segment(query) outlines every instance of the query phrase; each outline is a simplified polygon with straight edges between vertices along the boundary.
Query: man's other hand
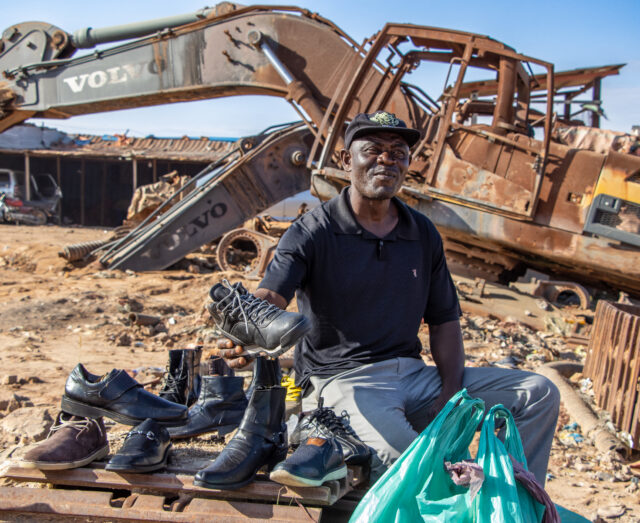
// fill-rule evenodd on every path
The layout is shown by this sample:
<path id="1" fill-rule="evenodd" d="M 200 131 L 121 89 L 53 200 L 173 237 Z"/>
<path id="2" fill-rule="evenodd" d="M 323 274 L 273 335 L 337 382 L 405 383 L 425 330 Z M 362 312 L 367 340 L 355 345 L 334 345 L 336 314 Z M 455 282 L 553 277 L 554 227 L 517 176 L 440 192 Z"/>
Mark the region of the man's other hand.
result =
<path id="1" fill-rule="evenodd" d="M 427 414 L 428 424 L 432 422 L 449 400 L 454 394 L 442 391 L 434 400 L 429 407 Z"/>
<path id="2" fill-rule="evenodd" d="M 219 356 L 223 358 L 229 367 L 233 369 L 241 369 L 253 361 L 253 356 L 245 353 L 243 347 L 235 344 L 230 340 L 226 338 L 221 338 L 216 340 L 216 344 Z"/>

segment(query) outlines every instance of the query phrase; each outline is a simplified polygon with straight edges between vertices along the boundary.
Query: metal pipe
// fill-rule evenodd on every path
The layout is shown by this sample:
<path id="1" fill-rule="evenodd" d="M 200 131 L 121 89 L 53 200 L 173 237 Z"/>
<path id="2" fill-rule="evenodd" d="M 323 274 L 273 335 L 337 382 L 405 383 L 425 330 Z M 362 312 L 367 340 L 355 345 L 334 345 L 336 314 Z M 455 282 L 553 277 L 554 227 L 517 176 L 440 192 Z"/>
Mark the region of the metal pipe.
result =
<path id="1" fill-rule="evenodd" d="M 287 85 L 295 81 L 295 78 L 287 68 L 279 59 L 260 31 L 252 31 L 248 33 L 248 38 L 251 44 L 261 49 L 269 61 Z"/>
<path id="2" fill-rule="evenodd" d="M 92 48 L 99 44 L 130 39 L 147 35 L 154 33 L 163 29 L 175 27 L 191 23 L 206 18 L 213 12 L 215 12 L 215 8 L 204 8 L 196 12 L 144 21 L 95 29 L 91 27 L 76 30 L 71 37 L 71 42 L 73 46 L 79 49 L 84 48 Z"/>
<path id="3" fill-rule="evenodd" d="M 161 317 L 139 313 L 131 312 L 128 317 L 131 324 L 143 326 L 153 326 L 158 324 L 162 319 Z"/>
<path id="4" fill-rule="evenodd" d="M 68 261 L 76 261 L 81 260 L 94 251 L 107 244 L 107 240 L 97 240 L 94 241 L 79 243 L 66 246 L 57 254 Z"/>
<path id="5" fill-rule="evenodd" d="M 32 201 L 31 186 L 31 179 L 30 158 L 29 153 L 25 153 L 24 159 L 25 173 L 24 171 L 25 187 L 25 201 Z"/>
<path id="6" fill-rule="evenodd" d="M 577 372 L 582 372 L 582 365 L 567 361 L 555 361 L 541 366 L 536 369 L 536 373 L 543 375 L 553 382 L 559 390 L 563 403 L 569 414 L 580 426 L 584 435 L 591 439 L 599 452 L 607 452 L 613 450 L 623 455 L 627 453 L 627 445 L 607 430 L 606 426 L 598 418 L 564 377 Z"/>

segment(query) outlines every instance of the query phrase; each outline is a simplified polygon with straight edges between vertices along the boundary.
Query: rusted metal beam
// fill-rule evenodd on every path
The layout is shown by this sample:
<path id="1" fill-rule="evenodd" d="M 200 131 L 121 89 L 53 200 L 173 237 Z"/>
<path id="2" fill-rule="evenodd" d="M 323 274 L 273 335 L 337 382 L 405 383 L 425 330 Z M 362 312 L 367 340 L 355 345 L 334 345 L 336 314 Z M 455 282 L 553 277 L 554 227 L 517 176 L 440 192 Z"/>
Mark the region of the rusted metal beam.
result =
<path id="1" fill-rule="evenodd" d="M 137 189 L 138 185 L 138 165 L 137 160 L 134 156 L 131 161 L 132 161 L 132 192 L 133 192 Z"/>
<path id="2" fill-rule="evenodd" d="M 601 78 L 597 78 L 593 83 L 593 100 L 599 102 L 601 99 Z M 595 111 L 591 113 L 591 127 L 596 128 L 600 128 L 600 114 Z"/>
<path id="3" fill-rule="evenodd" d="M 81 160 L 80 181 L 80 210 L 81 214 L 80 217 L 80 221 L 81 225 L 85 225 L 85 205 L 86 179 L 86 161 L 84 158 Z"/>
<path id="4" fill-rule="evenodd" d="M 248 502 L 182 498 L 172 504 L 163 496 L 144 494 L 133 494 L 123 500 L 114 499 L 113 492 L 27 488 L 17 487 L 0 487 L 0 515 L 63 516 L 66 520 L 119 521 L 149 521 L 200 522 L 221 521 L 233 523 L 245 523 L 248 519 L 275 522 L 320 521 L 321 509 L 299 505 L 285 506 Z"/>
<path id="5" fill-rule="evenodd" d="M 88 487 L 108 489 L 135 490 L 154 493 L 171 494 L 179 494 L 218 499 L 263 501 L 290 503 L 300 502 L 309 505 L 317 506 L 330 505 L 351 489 L 351 482 L 354 477 L 351 471 L 347 482 L 329 482 L 337 485 L 326 484 L 319 487 L 289 487 L 265 480 L 257 480 L 246 486 L 233 490 L 221 490 L 204 488 L 193 485 L 193 476 L 180 474 L 121 474 L 99 469 L 82 468 L 60 471 L 44 471 L 13 466 L 4 471 L 3 476 L 18 481 L 45 483 L 78 487 Z"/>
<path id="6" fill-rule="evenodd" d="M 591 83 L 595 79 L 619 74 L 620 69 L 627 64 L 617 64 L 599 67 L 585 68 L 556 72 L 554 75 L 555 81 L 555 88 L 560 89 L 568 87 L 576 87 Z M 489 96 L 497 94 L 498 88 L 498 80 L 491 79 L 471 82 L 465 82 L 462 86 L 460 92 L 460 97 L 466 97 L 470 96 L 472 92 L 476 92 L 479 96 Z M 546 74 L 539 74 L 532 76 L 532 91 L 542 91 L 547 90 Z"/>

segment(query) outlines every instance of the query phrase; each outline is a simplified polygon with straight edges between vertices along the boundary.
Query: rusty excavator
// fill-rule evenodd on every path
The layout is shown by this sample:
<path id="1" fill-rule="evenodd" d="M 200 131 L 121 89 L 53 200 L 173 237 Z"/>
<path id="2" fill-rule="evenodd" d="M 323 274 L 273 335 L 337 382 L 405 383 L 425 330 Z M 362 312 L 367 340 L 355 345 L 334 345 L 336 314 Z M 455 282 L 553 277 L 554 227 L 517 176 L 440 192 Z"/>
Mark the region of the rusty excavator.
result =
<path id="1" fill-rule="evenodd" d="M 31 118 L 64 118 L 103 111 L 246 94 L 271 95 L 287 99 L 300 115 L 302 121 L 239 140 L 236 149 L 189 181 L 178 204 L 146 221 L 103 251 L 101 261 L 111 269 L 162 270 L 201 245 L 223 235 L 279 201 L 307 189 L 324 201 L 349 183 L 337 160 L 346 123 L 358 113 L 385 109 L 423 132 L 412 152 L 412 163 L 399 197 L 431 218 L 443 235 L 450 263 L 468 265 L 502 280 L 518 276 L 527 267 L 640 295 L 640 158 L 629 148 L 579 146 L 562 140 L 560 130 L 572 127 L 572 117 L 587 106 L 577 98 L 609 74 L 616 74 L 620 66 L 554 74 L 553 64 L 520 54 L 507 45 L 483 35 L 426 26 L 390 23 L 359 44 L 332 22 L 308 10 L 285 6 L 244 6 L 224 2 L 196 13 L 102 29 L 85 28 L 72 34 L 44 22 L 19 23 L 5 30 L 0 41 L 0 131 Z M 119 40 L 123 43 L 77 57 L 76 51 Z M 595 128 L 589 130 L 604 139 L 612 133 Z M 428 94 L 439 73 L 439 92 Z M 553 112 L 559 102 L 566 108 L 563 116 Z"/>

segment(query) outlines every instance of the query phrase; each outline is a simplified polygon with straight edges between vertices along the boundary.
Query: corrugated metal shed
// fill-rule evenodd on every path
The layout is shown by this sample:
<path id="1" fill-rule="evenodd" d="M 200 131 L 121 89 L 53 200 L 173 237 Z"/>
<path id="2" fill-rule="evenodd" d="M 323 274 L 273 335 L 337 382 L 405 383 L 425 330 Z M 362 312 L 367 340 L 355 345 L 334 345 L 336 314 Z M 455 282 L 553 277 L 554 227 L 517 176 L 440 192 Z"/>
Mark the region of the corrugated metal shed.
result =
<path id="1" fill-rule="evenodd" d="M 39 156 L 88 157 L 109 157 L 122 159 L 139 158 L 177 161 L 210 162 L 221 157 L 233 148 L 236 139 L 203 137 L 197 138 L 185 136 L 180 138 L 130 137 L 123 135 L 65 135 L 65 139 L 52 142 L 48 140 L 39 140 L 33 136 L 34 126 L 24 125 L 5 132 L 12 132 L 11 141 L 0 135 L 0 152 L 26 152 Z M 51 129 L 34 127 L 46 135 Z M 26 138 L 22 147 L 19 139 L 20 133 Z"/>

